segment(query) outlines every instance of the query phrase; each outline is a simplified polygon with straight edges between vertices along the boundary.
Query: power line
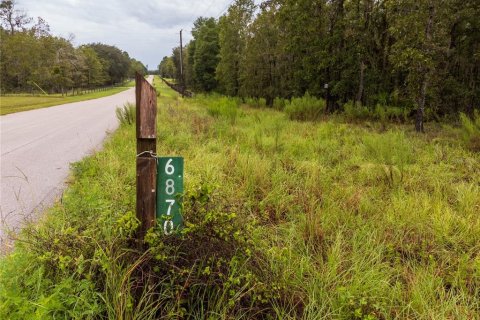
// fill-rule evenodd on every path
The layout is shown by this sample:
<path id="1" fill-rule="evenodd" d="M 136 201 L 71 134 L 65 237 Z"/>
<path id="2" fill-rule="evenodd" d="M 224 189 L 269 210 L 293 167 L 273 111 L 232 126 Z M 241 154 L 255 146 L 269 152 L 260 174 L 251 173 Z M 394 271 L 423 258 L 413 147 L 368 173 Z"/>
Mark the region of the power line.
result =
<path id="1" fill-rule="evenodd" d="M 227 4 L 215 17 L 215 19 L 218 19 L 232 4 L 235 0 L 232 0 L 227 3 Z M 207 11 L 219 0 L 212 0 L 208 6 L 205 10 L 203 10 L 202 14 L 201 14 L 196 17 L 200 17 L 204 16 Z M 195 14 L 192 14 L 191 17 L 194 17 Z M 197 8 L 198 6 L 198 5 L 194 7 Z"/>
<path id="2" fill-rule="evenodd" d="M 231 0 L 221 12 L 215 17 L 216 19 L 220 17 L 230 6 L 235 0 Z"/>
<path id="3" fill-rule="evenodd" d="M 207 7 L 199 17 L 203 16 L 213 5 L 213 4 L 217 2 L 217 0 L 212 0 L 214 1 L 211 1 L 210 5 Z"/>

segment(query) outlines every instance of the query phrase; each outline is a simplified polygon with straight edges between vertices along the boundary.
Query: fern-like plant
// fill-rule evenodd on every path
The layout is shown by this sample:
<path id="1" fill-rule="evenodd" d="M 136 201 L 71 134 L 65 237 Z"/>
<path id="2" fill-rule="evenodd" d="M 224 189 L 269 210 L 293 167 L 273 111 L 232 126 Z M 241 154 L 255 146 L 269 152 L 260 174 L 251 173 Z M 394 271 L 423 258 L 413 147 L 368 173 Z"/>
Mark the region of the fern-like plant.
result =
<path id="1" fill-rule="evenodd" d="M 468 116 L 463 113 L 460 114 L 460 118 L 462 126 L 462 137 L 465 143 L 470 150 L 480 152 L 480 116 L 479 111 L 475 110 L 473 119 L 469 118 Z"/>
<path id="2" fill-rule="evenodd" d="M 135 123 L 136 113 L 135 107 L 136 106 L 131 103 L 125 103 L 123 107 L 119 108 L 116 109 L 116 115 L 121 125 L 131 125 Z"/>

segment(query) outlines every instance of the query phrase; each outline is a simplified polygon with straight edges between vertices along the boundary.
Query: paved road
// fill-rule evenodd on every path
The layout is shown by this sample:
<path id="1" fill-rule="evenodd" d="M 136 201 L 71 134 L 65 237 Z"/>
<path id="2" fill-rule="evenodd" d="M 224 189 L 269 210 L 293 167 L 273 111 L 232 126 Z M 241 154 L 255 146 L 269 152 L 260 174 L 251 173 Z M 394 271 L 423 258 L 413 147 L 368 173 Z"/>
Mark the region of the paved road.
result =
<path id="1" fill-rule="evenodd" d="M 18 230 L 26 220 L 33 218 L 46 207 L 50 206 L 63 190 L 65 181 L 68 176 L 70 164 L 79 160 L 100 147 L 107 134 L 117 128 L 118 124 L 115 113 L 116 107 L 121 106 L 125 103 L 135 101 L 134 87 L 114 95 L 97 99 L 7 115 L 0 117 L 1 135 L 1 175 L 0 212 L 1 216 L 0 235 L 0 248 L 8 244 L 6 230 Z M 151 81 L 152 77 L 147 80 Z"/>

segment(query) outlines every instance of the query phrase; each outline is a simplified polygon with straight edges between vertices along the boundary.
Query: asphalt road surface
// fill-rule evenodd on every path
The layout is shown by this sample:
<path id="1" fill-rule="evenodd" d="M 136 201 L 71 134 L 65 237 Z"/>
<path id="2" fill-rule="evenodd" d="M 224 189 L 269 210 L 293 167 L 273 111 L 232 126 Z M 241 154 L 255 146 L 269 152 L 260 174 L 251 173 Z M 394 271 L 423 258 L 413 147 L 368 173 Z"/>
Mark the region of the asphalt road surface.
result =
<path id="1" fill-rule="evenodd" d="M 17 231 L 25 223 L 35 218 L 47 207 L 51 206 L 60 195 L 65 186 L 65 181 L 68 176 L 71 163 L 78 161 L 100 148 L 107 135 L 118 127 L 118 121 L 115 114 L 116 107 L 122 106 L 127 102 L 135 103 L 135 89 L 132 88 L 117 94 L 102 98 L 6 115 L 0 117 L 1 145 L 1 171 L 0 215 L 1 219 L 0 232 L 0 247 L 9 246 L 8 231 Z M 152 81 L 153 77 L 149 76 L 148 81 Z"/>

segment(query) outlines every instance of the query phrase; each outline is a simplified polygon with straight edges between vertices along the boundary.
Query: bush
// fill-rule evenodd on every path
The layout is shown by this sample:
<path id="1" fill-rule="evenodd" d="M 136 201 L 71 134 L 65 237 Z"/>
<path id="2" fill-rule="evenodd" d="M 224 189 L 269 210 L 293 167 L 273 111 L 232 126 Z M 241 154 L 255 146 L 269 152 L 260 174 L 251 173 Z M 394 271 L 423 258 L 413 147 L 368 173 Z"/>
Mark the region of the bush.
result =
<path id="1" fill-rule="evenodd" d="M 86 279 L 80 279 L 74 276 L 67 276 L 55 278 L 41 261 L 39 257 L 34 256 L 24 251 L 17 250 L 9 259 L 1 262 L 0 267 L 0 315 L 1 319 L 21 320 L 26 319 L 93 319 L 105 311 L 100 296 L 96 291 L 94 282 Z"/>
<path id="2" fill-rule="evenodd" d="M 192 188 L 184 196 L 184 208 L 185 226 L 177 236 L 164 236 L 161 230 L 150 230 L 146 237 L 146 241 L 149 245 L 150 263 L 139 268 L 137 276 L 141 278 L 150 273 L 149 278 L 154 279 L 158 287 L 154 290 L 165 299 L 162 303 L 172 318 L 191 318 L 194 314 L 201 314 L 204 319 L 215 314 L 221 314 L 220 318 L 232 318 L 236 315 L 243 314 L 256 315 L 267 314 L 272 311 L 268 303 L 280 297 L 280 287 L 270 279 L 271 272 L 265 264 L 261 248 L 253 240 L 253 222 L 246 217 L 238 217 L 234 212 L 225 212 L 214 200 L 213 187 L 204 184 Z"/>
<path id="3" fill-rule="evenodd" d="M 403 174 L 406 166 L 413 161 L 413 149 L 410 142 L 402 131 L 389 131 L 385 133 L 379 134 L 365 135 L 362 140 L 363 144 L 365 147 L 365 157 L 373 160 L 384 169 L 386 181 L 392 186 L 395 182 L 395 172 L 398 171 L 401 182 L 403 179 Z"/>
<path id="4" fill-rule="evenodd" d="M 384 104 L 377 104 L 373 110 L 370 109 L 366 106 L 362 106 L 360 103 L 354 106 L 352 101 L 348 101 L 344 106 L 344 114 L 347 120 L 352 122 L 357 121 L 373 120 L 381 122 L 384 126 L 388 122 L 403 123 L 408 120 L 408 116 L 411 110 L 407 108 L 403 108 L 383 105 Z"/>
<path id="5" fill-rule="evenodd" d="M 229 119 L 231 124 L 235 124 L 238 113 L 238 99 L 227 97 L 220 97 L 222 98 L 207 99 L 207 111 L 209 115 L 216 118 L 221 117 L 225 117 Z"/>
<path id="6" fill-rule="evenodd" d="M 286 113 L 291 120 L 310 121 L 314 121 L 319 119 L 326 108 L 325 100 L 313 97 L 307 92 L 303 97 L 297 98 L 292 98 L 291 101 L 286 103 L 285 110 Z"/>
<path id="7" fill-rule="evenodd" d="M 246 104 L 251 107 L 256 108 L 265 108 L 266 106 L 266 99 L 264 98 L 246 98 L 245 101 Z"/>
<path id="8" fill-rule="evenodd" d="M 124 104 L 123 108 L 116 108 L 116 115 L 121 125 L 131 125 L 135 123 L 136 117 L 136 108 L 134 104 L 130 103 L 125 103 L 127 104 Z"/>
<path id="9" fill-rule="evenodd" d="M 273 108 L 280 111 L 283 111 L 285 107 L 286 103 L 287 100 L 278 97 L 274 99 L 273 104 Z"/>
<path id="10" fill-rule="evenodd" d="M 191 185 L 184 194 L 183 209 L 185 225 L 178 235 L 166 237 L 159 229 L 150 229 L 145 238 L 148 250 L 137 250 L 138 246 L 133 236 L 139 225 L 134 213 L 121 211 L 123 205 L 111 199 L 109 194 L 99 185 L 98 175 L 104 175 L 94 157 L 75 166 L 76 182 L 66 194 L 61 206 L 57 206 L 45 222 L 40 225 L 24 229 L 21 240 L 25 240 L 24 250 L 18 249 L 8 257 L 0 261 L 0 319 L 170 319 L 193 318 L 206 319 L 210 317 L 225 319 L 245 317 L 250 319 L 274 314 L 272 303 L 279 299 L 282 288 L 272 280 L 273 275 L 264 255 L 266 249 L 253 240 L 254 224 L 250 217 L 238 216 L 229 210 L 220 198 L 216 198 L 213 188 L 206 184 Z M 124 190 L 130 185 L 123 185 Z"/>
<path id="11" fill-rule="evenodd" d="M 351 121 L 352 122 L 360 120 L 361 121 L 367 120 L 372 117 L 372 115 L 369 109 L 365 106 L 363 106 L 359 103 L 355 106 L 352 101 L 348 101 L 344 106 L 344 114 L 346 118 L 347 121 Z"/>
<path id="12" fill-rule="evenodd" d="M 470 150 L 475 151 L 480 151 L 480 113 L 475 109 L 473 120 L 463 113 L 460 114 L 460 118 L 462 126 L 462 136 L 465 143 Z"/>
<path id="13" fill-rule="evenodd" d="M 408 116 L 411 110 L 407 108 L 402 108 L 398 107 L 388 106 L 377 104 L 373 113 L 373 119 L 383 122 L 389 121 L 390 122 L 403 123 L 408 120 Z"/>

